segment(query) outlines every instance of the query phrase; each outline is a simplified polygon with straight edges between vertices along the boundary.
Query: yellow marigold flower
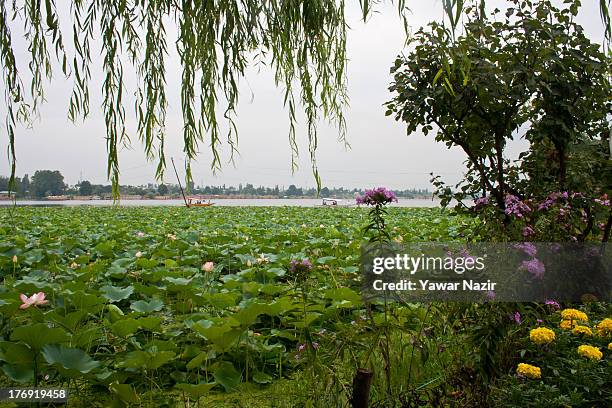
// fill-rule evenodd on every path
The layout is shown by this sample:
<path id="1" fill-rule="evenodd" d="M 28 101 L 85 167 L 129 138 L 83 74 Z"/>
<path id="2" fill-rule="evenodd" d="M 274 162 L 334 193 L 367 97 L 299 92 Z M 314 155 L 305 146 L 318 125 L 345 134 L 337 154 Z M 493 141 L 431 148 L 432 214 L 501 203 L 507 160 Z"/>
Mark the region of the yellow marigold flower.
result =
<path id="1" fill-rule="evenodd" d="M 523 376 L 528 378 L 537 379 L 541 378 L 541 370 L 539 367 L 524 363 L 519 363 L 517 367 L 516 372 L 518 375 Z"/>
<path id="2" fill-rule="evenodd" d="M 562 319 L 567 320 L 573 320 L 588 321 L 588 317 L 584 312 L 574 309 L 564 309 L 561 313 Z"/>
<path id="3" fill-rule="evenodd" d="M 587 345 L 580 345 L 577 350 L 578 354 L 584 357 L 588 358 L 592 360 L 599 360 L 602 358 L 603 354 L 599 349 L 599 348 L 593 346 Z"/>
<path id="4" fill-rule="evenodd" d="M 576 322 L 571 320 L 562 320 L 559 325 L 560 328 L 564 330 L 569 330 L 576 326 Z"/>
<path id="5" fill-rule="evenodd" d="M 592 332 L 590 328 L 586 326 L 577 325 L 573 328 L 572 333 L 579 336 L 581 334 L 587 336 L 592 336 L 593 333 Z"/>
<path id="6" fill-rule="evenodd" d="M 612 343 L 609 343 L 608 346 L 608 350 L 612 350 Z"/>
<path id="7" fill-rule="evenodd" d="M 602 336 L 611 336 L 612 334 L 612 319 L 608 318 L 606 318 L 597 325 L 597 331 L 598 335 Z"/>
<path id="8" fill-rule="evenodd" d="M 539 327 L 530 331 L 530 340 L 537 344 L 546 344 L 550 343 L 555 340 L 555 332 L 549 328 L 543 327 Z"/>

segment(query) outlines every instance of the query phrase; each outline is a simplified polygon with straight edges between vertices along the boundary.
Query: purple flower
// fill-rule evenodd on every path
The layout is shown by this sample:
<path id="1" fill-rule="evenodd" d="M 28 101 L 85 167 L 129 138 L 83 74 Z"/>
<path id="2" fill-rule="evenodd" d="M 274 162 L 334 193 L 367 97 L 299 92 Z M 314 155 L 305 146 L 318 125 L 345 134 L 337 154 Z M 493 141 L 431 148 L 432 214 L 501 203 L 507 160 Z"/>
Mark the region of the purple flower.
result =
<path id="1" fill-rule="evenodd" d="M 523 242 L 525 243 L 516 244 L 514 247 L 521 250 L 525 253 L 531 257 L 534 257 L 537 253 L 537 249 L 535 245 L 533 243 L 529 242 Z"/>
<path id="2" fill-rule="evenodd" d="M 547 305 L 551 307 L 553 309 L 558 310 L 560 309 L 560 305 L 557 301 L 550 299 L 549 299 L 545 301 L 545 305 Z"/>
<path id="3" fill-rule="evenodd" d="M 548 195 L 548 196 L 543 202 L 539 204 L 538 208 L 539 212 L 541 210 L 547 210 L 555 204 L 560 198 L 563 199 L 568 199 L 569 195 L 568 192 L 563 192 L 561 193 L 557 192 L 553 192 Z M 581 193 L 575 193 L 571 195 L 573 199 L 578 194 L 580 194 Z"/>
<path id="4" fill-rule="evenodd" d="M 293 260 L 291 261 L 290 270 L 292 273 L 305 272 L 309 272 L 312 268 L 312 264 L 308 259 L 304 259 L 300 261 L 298 260 Z"/>
<path id="5" fill-rule="evenodd" d="M 606 206 L 610 206 L 610 199 L 609 199 L 607 194 L 603 194 L 599 199 L 594 199 L 595 202 L 601 205 Z"/>
<path id="6" fill-rule="evenodd" d="M 316 342 L 312 342 L 312 347 L 314 350 L 318 350 L 319 346 L 320 345 Z"/>
<path id="7" fill-rule="evenodd" d="M 537 258 L 531 258 L 533 259 L 523 261 L 519 269 L 525 269 L 537 279 L 541 279 L 545 271 L 545 267 L 543 263 Z"/>
<path id="8" fill-rule="evenodd" d="M 521 314 L 517 311 L 510 316 L 510 319 L 514 321 L 517 325 L 520 325 L 521 323 Z"/>
<path id="9" fill-rule="evenodd" d="M 537 319 L 536 321 L 538 325 L 539 325 L 543 324 L 543 320 L 541 319 Z"/>
<path id="10" fill-rule="evenodd" d="M 528 237 L 534 234 L 535 232 L 531 226 L 525 226 L 522 230 L 522 234 L 524 237 Z"/>
<path id="11" fill-rule="evenodd" d="M 300 344 L 298 347 L 298 351 L 301 352 L 303 352 L 306 348 L 306 344 Z"/>
<path id="12" fill-rule="evenodd" d="M 384 205 L 388 204 L 392 202 L 397 202 L 398 200 L 394 192 L 384 187 L 380 187 L 370 190 L 366 190 L 364 196 L 359 196 L 355 199 L 357 204 L 362 204 L 374 206 L 377 205 Z"/>
<path id="13" fill-rule="evenodd" d="M 495 291 L 490 290 L 485 292 L 485 296 L 486 300 L 492 301 L 496 298 L 496 294 Z"/>
<path id="14" fill-rule="evenodd" d="M 475 200 L 474 201 L 475 207 L 479 208 L 480 207 L 485 206 L 489 204 L 489 200 L 488 197 L 484 196 L 485 197 L 481 197 Z"/>
<path id="15" fill-rule="evenodd" d="M 523 202 L 517 197 L 513 195 L 509 194 L 505 198 L 505 207 L 506 205 L 505 214 L 508 215 L 513 215 L 519 218 L 523 218 L 525 214 L 531 212 L 531 208 L 527 204 Z"/>

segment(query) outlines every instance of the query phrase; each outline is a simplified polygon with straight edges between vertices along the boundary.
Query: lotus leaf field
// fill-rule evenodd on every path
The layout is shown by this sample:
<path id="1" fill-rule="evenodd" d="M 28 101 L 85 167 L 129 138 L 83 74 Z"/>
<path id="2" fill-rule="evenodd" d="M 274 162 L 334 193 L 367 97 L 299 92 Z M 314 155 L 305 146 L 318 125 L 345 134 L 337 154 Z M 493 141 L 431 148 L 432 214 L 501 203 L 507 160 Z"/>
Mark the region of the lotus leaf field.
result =
<path id="1" fill-rule="evenodd" d="M 192 209 L 164 207 L 152 208 L 22 208 L 4 209 L 0 214 L 0 385 L 69 387 L 75 407 L 87 400 L 87 406 L 178 406 L 215 401 L 215 406 L 276 406 L 269 397 L 276 394 L 279 406 L 289 406 L 298 399 L 312 400 L 312 390 L 325 389 L 339 401 L 346 400 L 354 370 L 368 358 L 376 339 L 367 325 L 380 321 L 382 315 L 376 308 L 367 315 L 359 293 L 359 253 L 368 212 L 362 208 L 224 208 Z M 463 239 L 473 221 L 436 209 L 391 208 L 387 220 L 393 239 L 408 241 L 446 241 Z M 416 304 L 395 308 L 395 322 L 419 330 L 426 309 Z M 298 286 L 290 274 L 291 260 L 309 259 L 313 265 L 307 280 L 307 290 Z M 26 307 L 19 295 L 29 296 L 43 291 L 46 300 Z M 374 394 L 383 392 L 374 381 Z"/>

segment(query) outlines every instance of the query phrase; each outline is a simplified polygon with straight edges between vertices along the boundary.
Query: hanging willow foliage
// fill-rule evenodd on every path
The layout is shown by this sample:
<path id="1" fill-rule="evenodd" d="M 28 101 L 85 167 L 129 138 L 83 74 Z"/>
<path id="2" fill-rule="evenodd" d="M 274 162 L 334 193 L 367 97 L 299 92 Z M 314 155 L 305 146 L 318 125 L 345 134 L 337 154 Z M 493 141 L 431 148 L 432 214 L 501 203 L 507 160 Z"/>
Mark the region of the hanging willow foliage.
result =
<path id="1" fill-rule="evenodd" d="M 168 55 L 167 26 L 178 30 L 176 45 L 182 68 L 181 101 L 183 120 L 183 147 L 186 159 L 187 179 L 191 181 L 191 160 L 197 156 L 199 143 L 208 141 L 213 156 L 212 169 L 221 168 L 219 149 L 222 139 L 219 120 L 227 120 L 229 131 L 225 137 L 233 155 L 237 150 L 238 135 L 235 120 L 238 97 L 238 82 L 254 59 L 269 61 L 278 85 L 284 88 L 284 102 L 289 112 L 289 141 L 292 151 L 292 170 L 296 167 L 298 151 L 296 140 L 296 112 L 301 106 L 306 116 L 312 170 L 318 186 L 320 181 L 316 163 L 317 123 L 321 117 L 335 123 L 339 129 L 340 141 L 346 143 L 343 110 L 347 103 L 346 74 L 346 25 L 344 0 L 70 0 L 73 52 L 69 56 L 61 29 L 55 0 L 0 0 L 0 53 L 7 109 L 6 128 L 9 141 L 8 154 L 11 170 L 11 185 L 15 175 L 15 128 L 18 122 L 28 122 L 44 99 L 43 81 L 52 77 L 52 67 L 57 61 L 64 76 L 72 78 L 73 90 L 68 109 L 68 117 L 73 121 L 87 117 L 90 111 L 90 89 L 93 36 L 101 38 L 104 77 L 102 89 L 108 159 L 107 171 L 117 197 L 119 182 L 119 148 L 131 142 L 125 124 L 125 102 L 124 63 L 128 62 L 138 76 L 135 108 L 137 119 L 137 136 L 142 141 L 148 159 L 158 159 L 157 177 L 161 178 L 165 168 L 164 141 L 166 136 L 164 127 L 167 105 L 165 60 Z M 11 28 L 12 24 L 23 24 L 29 56 L 28 66 L 31 77 L 29 89 L 23 83 L 15 56 Z M 443 6 L 454 31 L 464 4 L 464 0 L 443 0 Z M 380 0 L 359 0 L 365 21 Z M 606 35 L 610 35 L 609 0 L 601 0 L 602 20 L 606 23 Z M 407 29 L 405 0 L 395 0 L 397 7 Z M 224 107 L 221 119 L 218 111 Z"/>

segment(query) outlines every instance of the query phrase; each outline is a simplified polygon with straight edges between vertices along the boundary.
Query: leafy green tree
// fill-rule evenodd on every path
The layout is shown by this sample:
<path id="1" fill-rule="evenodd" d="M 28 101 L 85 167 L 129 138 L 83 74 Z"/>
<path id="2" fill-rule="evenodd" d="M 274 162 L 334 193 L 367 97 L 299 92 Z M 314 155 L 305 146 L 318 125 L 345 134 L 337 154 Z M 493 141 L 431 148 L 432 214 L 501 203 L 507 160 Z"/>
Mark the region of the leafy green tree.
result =
<path id="1" fill-rule="evenodd" d="M 163 196 L 164 195 L 168 194 L 168 187 L 164 184 L 160 184 L 157 189 L 159 194 Z"/>
<path id="2" fill-rule="evenodd" d="M 496 14 L 490 19 L 476 6 L 466 9 L 465 33 L 457 39 L 441 24 L 434 22 L 413 37 L 414 51 L 397 59 L 392 69 L 394 81 L 391 87 L 394 97 L 387 105 L 387 114 L 407 124 L 408 134 L 420 129 L 426 134 L 435 130 L 435 139 L 449 147 L 458 147 L 465 153 L 468 171 L 455 193 L 438 178 L 433 178 L 445 205 L 453 198 L 461 200 L 467 197 L 490 195 L 500 209 L 504 210 L 506 194 L 522 197 L 537 195 L 541 196 L 556 190 L 584 190 L 586 179 L 594 189 L 597 179 L 609 184 L 611 179 L 602 176 L 609 153 L 607 138 L 610 132 L 609 113 L 612 107 L 609 96 L 610 59 L 584 35 L 583 28 L 574 22 L 580 2 L 573 0 L 560 10 L 549 2 L 524 0 L 513 4 L 502 18 Z M 521 155 L 518 163 L 508 162 L 507 144 L 516 137 L 530 141 L 530 148 Z M 588 156 L 590 160 L 586 166 L 581 161 Z M 605 161 L 594 161 L 598 157 Z"/>
<path id="3" fill-rule="evenodd" d="M 292 185 L 289 186 L 285 193 L 288 196 L 296 196 L 300 195 L 300 192 L 296 186 L 292 184 Z"/>
<path id="4" fill-rule="evenodd" d="M 42 197 L 50 195 L 59 195 L 63 194 L 66 188 L 63 175 L 59 171 L 43 170 L 37 170 L 32 178 L 31 185 L 32 194 L 36 197 Z"/>
<path id="5" fill-rule="evenodd" d="M 93 190 L 92 184 L 89 181 L 85 180 L 80 182 L 78 186 L 79 192 L 80 195 L 84 195 L 84 196 L 92 194 Z"/>
<path id="6" fill-rule="evenodd" d="M 9 189 L 9 184 L 10 178 L 8 177 L 0 176 L 0 191 L 8 191 Z"/>
<path id="7" fill-rule="evenodd" d="M 30 182 L 28 174 L 24 174 L 23 178 L 21 180 L 21 192 L 26 196 L 30 189 Z"/>

